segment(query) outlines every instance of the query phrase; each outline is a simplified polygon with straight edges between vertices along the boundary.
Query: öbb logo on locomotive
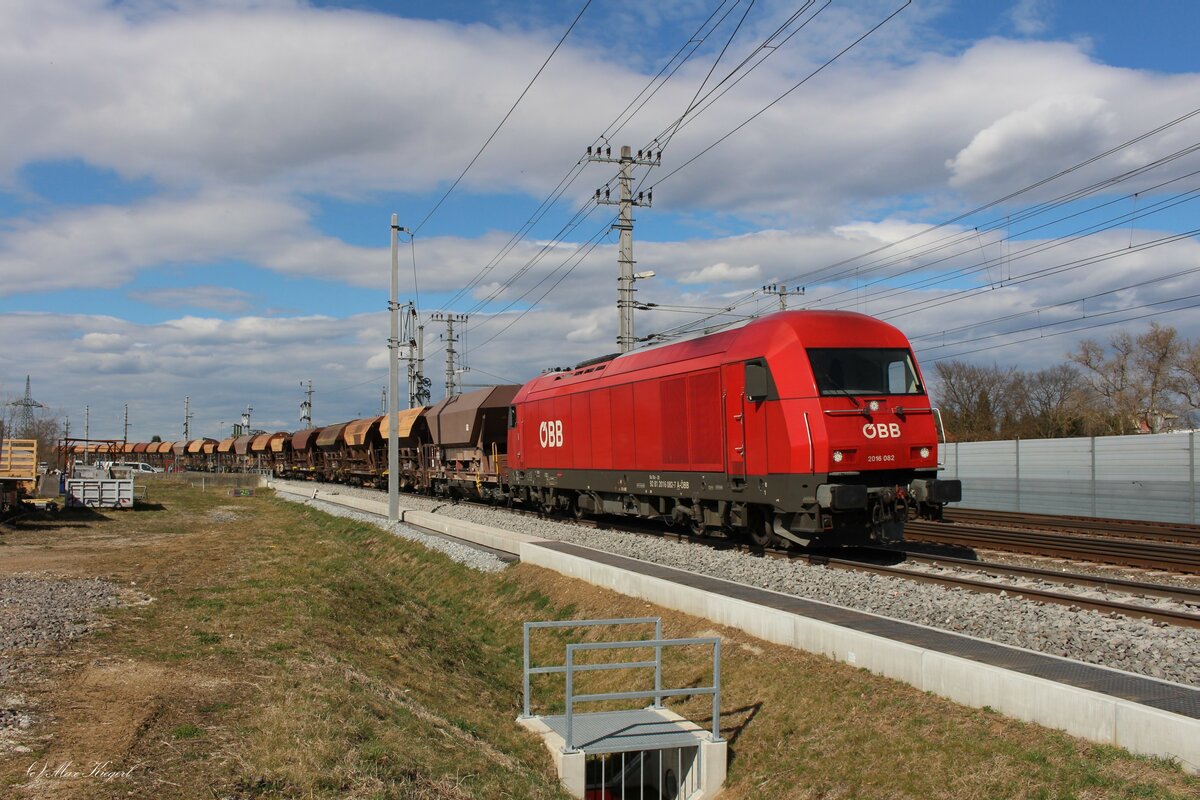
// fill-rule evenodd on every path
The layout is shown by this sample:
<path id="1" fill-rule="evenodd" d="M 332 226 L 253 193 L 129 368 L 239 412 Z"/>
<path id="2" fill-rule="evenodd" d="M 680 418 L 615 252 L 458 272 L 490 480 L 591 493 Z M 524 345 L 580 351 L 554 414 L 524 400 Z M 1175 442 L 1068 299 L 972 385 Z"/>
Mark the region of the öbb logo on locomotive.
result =
<path id="1" fill-rule="evenodd" d="M 884 439 L 891 438 L 895 439 L 901 437 L 901 429 L 898 423 L 868 423 L 864 425 L 862 431 L 866 439 Z"/>
<path id="2" fill-rule="evenodd" d="M 546 448 L 563 447 L 563 428 L 561 420 L 542 421 L 539 426 L 539 442 L 542 448 Z"/>

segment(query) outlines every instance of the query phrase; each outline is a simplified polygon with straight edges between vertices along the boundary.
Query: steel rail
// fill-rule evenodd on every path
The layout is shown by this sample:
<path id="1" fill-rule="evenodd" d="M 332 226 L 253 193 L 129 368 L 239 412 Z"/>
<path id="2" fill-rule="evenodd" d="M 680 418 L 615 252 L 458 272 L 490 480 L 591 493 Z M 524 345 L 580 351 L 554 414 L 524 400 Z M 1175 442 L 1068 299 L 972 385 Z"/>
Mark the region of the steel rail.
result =
<path id="1" fill-rule="evenodd" d="M 914 540 L 966 545 L 972 547 L 1016 552 L 1161 570 L 1200 574 L 1200 547 L 1108 537 L 1088 537 L 1031 530 L 1019 530 L 972 525 L 911 521 L 905 527 L 905 537 Z"/>
<path id="2" fill-rule="evenodd" d="M 1144 618 L 1184 627 L 1200 628 L 1200 615 L 1182 611 L 1154 608 L 1135 604 L 1091 598 L 1040 589 L 1007 585 L 957 576 L 918 572 L 901 568 L 813 556 L 808 560 L 828 567 L 866 572 L 920 582 L 968 589 L 979 593 L 1000 594 L 1092 610 L 1107 614 L 1115 613 L 1136 618 Z"/>
<path id="3" fill-rule="evenodd" d="M 1040 580 L 1067 585 L 1166 599 L 1182 603 L 1192 603 L 1200 607 L 1200 589 L 1157 583 L 1150 583 L 1118 578 L 1089 575 L 1025 566 L 1004 564 L 945 556 L 931 556 L 927 554 L 898 549 L 886 551 L 904 553 L 906 563 L 918 563 L 930 565 L 944 565 L 977 572 Z"/>
<path id="4" fill-rule="evenodd" d="M 986 509 L 948 508 L 944 511 L 946 521 L 956 523 L 991 525 L 1049 530 L 1076 530 L 1160 541 L 1200 542 L 1200 525 L 1078 516 L 1041 514 L 1001 511 Z"/>

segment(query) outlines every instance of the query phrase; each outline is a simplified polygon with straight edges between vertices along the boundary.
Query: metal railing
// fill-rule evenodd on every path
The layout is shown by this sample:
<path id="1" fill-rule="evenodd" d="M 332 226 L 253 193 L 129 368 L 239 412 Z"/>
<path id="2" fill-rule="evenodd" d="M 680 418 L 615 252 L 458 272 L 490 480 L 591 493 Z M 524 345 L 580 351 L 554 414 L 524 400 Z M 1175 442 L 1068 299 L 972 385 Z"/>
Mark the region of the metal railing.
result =
<path id="1" fill-rule="evenodd" d="M 521 718 L 530 718 L 530 679 L 532 675 L 566 673 L 566 665 L 539 667 L 531 667 L 530 643 L 531 631 L 535 629 L 565 628 L 645 624 L 655 624 L 655 639 L 659 641 L 662 637 L 661 618 L 629 618 L 627 619 L 616 619 L 561 621 L 525 622 L 523 628 L 524 662 L 523 695 L 523 711 Z M 656 689 L 661 688 L 661 649 L 656 649 L 657 668 L 655 678 Z M 656 696 L 654 706 L 661 707 L 661 697 Z M 653 666 L 655 663 L 644 663 L 645 666 Z"/>
<path id="2" fill-rule="evenodd" d="M 573 733 L 574 709 L 575 703 L 654 698 L 654 708 L 662 708 L 662 698 L 675 696 L 712 695 L 712 741 L 720 741 L 720 639 L 716 637 L 703 637 L 663 639 L 661 632 L 661 619 L 657 618 L 623 619 L 525 623 L 524 632 L 525 655 L 524 686 L 524 717 L 530 717 L 530 676 L 536 674 L 566 673 L 565 752 L 574 752 Z M 581 643 L 566 645 L 566 663 L 561 666 L 530 667 L 529 635 L 532 628 L 561 628 L 582 626 L 642 624 L 655 623 L 655 638 L 651 640 Z M 662 652 L 664 647 L 678 647 L 708 645 L 712 647 L 713 685 L 704 687 L 662 688 Z M 655 688 L 651 690 L 591 694 L 574 694 L 575 673 L 591 671 L 648 668 L 655 669 Z M 597 650 L 640 649 L 653 648 L 656 654 L 653 661 L 610 662 L 591 664 L 575 664 L 576 653 Z"/>

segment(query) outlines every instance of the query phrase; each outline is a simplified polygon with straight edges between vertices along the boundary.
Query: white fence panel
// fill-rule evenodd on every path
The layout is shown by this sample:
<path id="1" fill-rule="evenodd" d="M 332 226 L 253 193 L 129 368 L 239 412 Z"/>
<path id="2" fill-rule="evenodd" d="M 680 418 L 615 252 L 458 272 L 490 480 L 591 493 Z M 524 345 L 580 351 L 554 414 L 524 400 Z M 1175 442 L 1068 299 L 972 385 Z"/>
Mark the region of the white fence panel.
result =
<path id="1" fill-rule="evenodd" d="M 942 446 L 943 477 L 960 479 L 963 484 L 963 507 L 1015 511 L 1195 523 L 1200 496 L 1197 489 L 1195 432 L 1134 436 L 955 443 Z"/>

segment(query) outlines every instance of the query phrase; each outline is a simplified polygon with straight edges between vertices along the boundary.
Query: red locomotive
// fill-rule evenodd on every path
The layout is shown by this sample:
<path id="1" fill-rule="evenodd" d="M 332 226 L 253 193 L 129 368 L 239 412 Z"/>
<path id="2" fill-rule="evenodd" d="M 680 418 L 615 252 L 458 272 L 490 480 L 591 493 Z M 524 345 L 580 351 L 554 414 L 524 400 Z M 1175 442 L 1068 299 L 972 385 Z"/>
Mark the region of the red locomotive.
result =
<path id="1" fill-rule="evenodd" d="M 573 370 L 545 374 L 526 384 L 514 398 L 508 445 L 509 486 L 520 500 L 577 514 L 612 513 L 661 518 L 700 530 L 719 529 L 747 535 L 760 545 L 779 539 L 801 544 L 899 539 L 909 512 L 938 517 L 943 504 L 961 499 L 960 482 L 937 479 L 937 424 L 906 337 L 894 327 L 872 318 L 849 312 L 780 312 L 730 331 L 582 365 Z"/>
<path id="2" fill-rule="evenodd" d="M 529 505 L 552 513 L 631 515 L 746 536 L 761 545 L 781 540 L 801 545 L 897 540 L 910 513 L 938 519 L 944 504 L 961 499 L 960 482 L 937 479 L 937 424 L 906 337 L 895 328 L 873 318 L 848 312 L 795 311 L 772 314 L 737 329 L 679 343 L 586 362 L 571 370 L 546 373 L 522 386 L 492 386 L 401 413 L 399 430 L 403 488 L 430 493 Z M 216 470 L 270 469 L 275 475 L 386 486 L 388 420 L 376 416 L 297 433 L 162 445 L 157 458 L 178 468 Z"/>

